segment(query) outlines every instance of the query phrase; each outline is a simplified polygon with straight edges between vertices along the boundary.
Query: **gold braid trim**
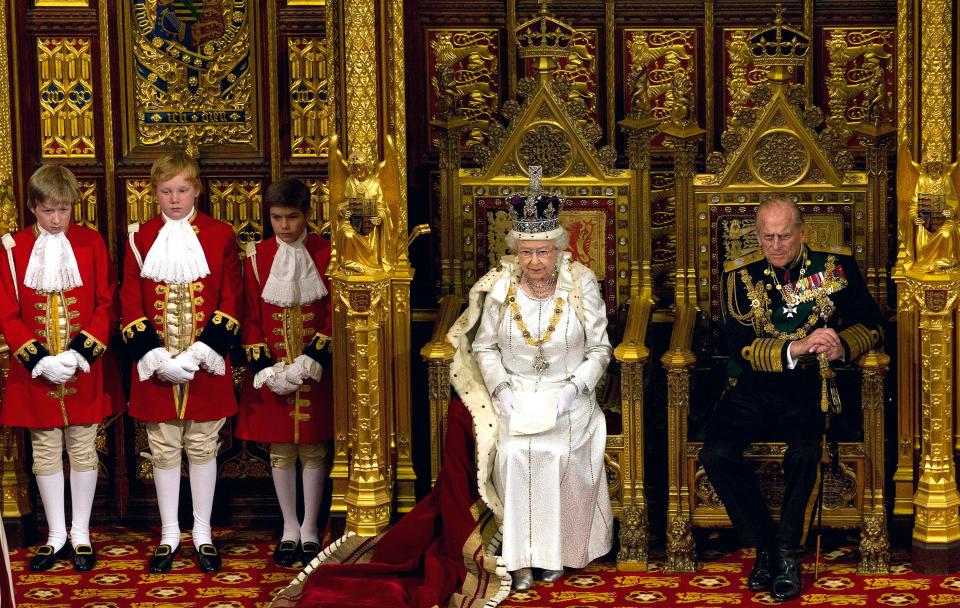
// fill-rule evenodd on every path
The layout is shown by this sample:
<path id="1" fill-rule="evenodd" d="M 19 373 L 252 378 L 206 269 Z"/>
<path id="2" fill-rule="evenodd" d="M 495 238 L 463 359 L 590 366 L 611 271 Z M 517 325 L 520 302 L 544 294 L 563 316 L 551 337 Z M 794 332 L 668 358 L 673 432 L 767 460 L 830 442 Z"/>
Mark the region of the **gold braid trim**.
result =
<path id="1" fill-rule="evenodd" d="M 743 358 L 750 363 L 752 367 L 755 371 L 766 372 L 783 372 L 783 349 L 787 346 L 787 341 L 782 339 L 768 338 L 757 338 L 750 345 L 743 348 L 742 353 Z"/>
<path id="2" fill-rule="evenodd" d="M 856 360 L 859 356 L 868 351 L 876 344 L 879 338 L 879 333 L 875 330 L 870 330 L 862 324 L 858 323 L 839 332 L 839 336 L 847 346 L 850 361 Z"/>
<path id="3" fill-rule="evenodd" d="M 255 343 L 242 346 L 248 361 L 260 360 L 261 356 L 269 357 L 269 349 L 267 343 Z"/>

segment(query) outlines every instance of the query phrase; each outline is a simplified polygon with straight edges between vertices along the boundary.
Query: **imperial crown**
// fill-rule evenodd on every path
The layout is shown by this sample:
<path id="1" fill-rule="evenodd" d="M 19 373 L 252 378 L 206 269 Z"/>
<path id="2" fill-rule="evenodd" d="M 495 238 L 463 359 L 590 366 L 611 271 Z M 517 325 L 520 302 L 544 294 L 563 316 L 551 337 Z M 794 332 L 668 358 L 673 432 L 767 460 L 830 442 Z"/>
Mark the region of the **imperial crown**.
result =
<path id="1" fill-rule="evenodd" d="M 526 194 L 518 193 L 508 199 L 511 205 L 509 214 L 512 221 L 512 229 L 522 238 L 553 238 L 545 235 L 560 228 L 560 213 L 563 203 L 562 197 L 542 191 L 540 183 L 542 176 L 542 166 L 529 166 L 530 184 Z"/>

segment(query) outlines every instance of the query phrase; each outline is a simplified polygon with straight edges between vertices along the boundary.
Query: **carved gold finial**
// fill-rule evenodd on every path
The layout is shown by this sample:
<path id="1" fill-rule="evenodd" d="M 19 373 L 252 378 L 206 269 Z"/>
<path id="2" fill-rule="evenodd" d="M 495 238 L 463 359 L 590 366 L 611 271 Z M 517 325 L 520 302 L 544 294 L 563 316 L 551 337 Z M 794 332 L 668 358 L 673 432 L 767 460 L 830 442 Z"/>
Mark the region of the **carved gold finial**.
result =
<path id="1" fill-rule="evenodd" d="M 576 30 L 566 23 L 550 14 L 547 0 L 541 0 L 538 14 L 518 26 L 516 30 L 516 36 L 520 57 L 525 59 L 530 58 L 534 59 L 534 67 L 542 77 L 550 73 L 555 69 L 557 59 L 569 56 L 571 46 Z"/>
<path id="2" fill-rule="evenodd" d="M 782 5 L 778 4 L 774 9 L 775 16 L 773 24 L 758 29 L 749 39 L 750 49 L 754 66 L 769 67 L 769 79 L 774 82 L 787 82 L 790 78 L 790 69 L 804 65 L 810 46 L 810 38 L 806 33 L 784 24 L 783 15 L 785 11 Z"/>

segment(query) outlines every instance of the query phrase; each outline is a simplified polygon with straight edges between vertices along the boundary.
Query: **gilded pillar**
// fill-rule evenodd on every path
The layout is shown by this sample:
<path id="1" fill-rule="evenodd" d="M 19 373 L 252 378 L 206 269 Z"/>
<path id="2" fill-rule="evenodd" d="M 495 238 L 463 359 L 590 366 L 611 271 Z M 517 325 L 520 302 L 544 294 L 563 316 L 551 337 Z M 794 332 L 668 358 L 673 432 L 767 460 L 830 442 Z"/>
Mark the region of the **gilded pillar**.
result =
<path id="1" fill-rule="evenodd" d="M 957 490 L 953 460 L 953 428 L 954 406 L 953 375 L 955 350 L 954 345 L 954 319 L 957 295 L 960 291 L 960 277 L 945 276 L 939 281 L 907 279 L 906 288 L 912 294 L 920 308 L 921 428 L 921 472 L 914 500 L 915 510 L 913 568 L 926 573 L 944 573 L 956 570 L 960 565 L 955 547 L 960 539 L 960 520 L 958 514 L 960 499 Z"/>
<path id="2" fill-rule="evenodd" d="M 960 176 L 957 164 L 951 164 L 954 126 L 952 122 L 953 100 L 953 2 L 949 0 L 899 0 L 898 5 L 898 46 L 905 71 L 898 76 L 898 110 L 902 131 L 898 154 L 898 256 L 894 276 L 898 286 L 899 359 L 901 364 L 899 413 L 907 418 L 919 402 L 920 474 L 914 496 L 913 567 L 920 572 L 939 575 L 960 568 L 960 504 L 953 461 L 956 407 L 953 389 L 956 360 L 956 299 L 960 289 L 960 261 L 957 250 L 960 203 L 955 186 Z M 906 485 L 906 460 L 912 430 L 902 421 L 899 429 L 896 507 L 900 513 L 906 510 L 901 494 Z"/>
<path id="3" fill-rule="evenodd" d="M 335 450 L 331 474 L 334 499 L 332 511 L 347 513 L 347 528 L 362 534 L 376 534 L 388 525 L 393 505 L 400 513 L 410 510 L 415 503 L 410 390 L 410 317 L 409 292 L 413 274 L 407 255 L 405 67 L 403 29 L 404 0 L 336 0 L 329 3 L 327 30 L 331 48 L 334 108 L 330 160 L 333 255 L 331 262 L 335 309 Z"/>

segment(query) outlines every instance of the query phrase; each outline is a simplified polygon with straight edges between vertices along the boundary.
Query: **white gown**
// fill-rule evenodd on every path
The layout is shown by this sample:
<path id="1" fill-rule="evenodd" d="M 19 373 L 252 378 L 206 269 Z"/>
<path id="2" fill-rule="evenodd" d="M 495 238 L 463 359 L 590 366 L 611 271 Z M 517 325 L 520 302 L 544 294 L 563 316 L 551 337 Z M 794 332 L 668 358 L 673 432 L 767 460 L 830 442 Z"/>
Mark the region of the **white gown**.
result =
<path id="1" fill-rule="evenodd" d="M 570 290 L 561 280 L 554 295 L 542 301 L 526 295 L 518 286 L 516 295 L 524 323 L 535 340 L 544 334 L 554 311 L 555 298 L 563 298 L 562 312 L 555 330 L 542 348 L 550 368 L 539 374 L 532 366 L 538 350 L 524 339 L 514 319 L 508 302 L 503 309 L 493 299 L 487 298 L 472 347 L 488 391 L 508 380 L 514 392 L 535 392 L 555 391 L 573 377 L 584 383 L 590 394 L 579 394 L 568 413 L 558 418 L 554 429 L 535 435 L 509 436 L 508 421 L 501 419 L 493 481 L 503 505 L 503 536 L 502 553 L 509 571 L 530 567 L 558 570 L 564 567 L 580 568 L 611 550 L 613 519 L 604 466 L 606 431 L 604 417 L 597 403 L 594 389 L 609 362 L 612 349 L 606 332 L 607 320 L 599 288 L 590 273 L 585 273 L 582 284 L 583 324 L 569 302 Z"/>

